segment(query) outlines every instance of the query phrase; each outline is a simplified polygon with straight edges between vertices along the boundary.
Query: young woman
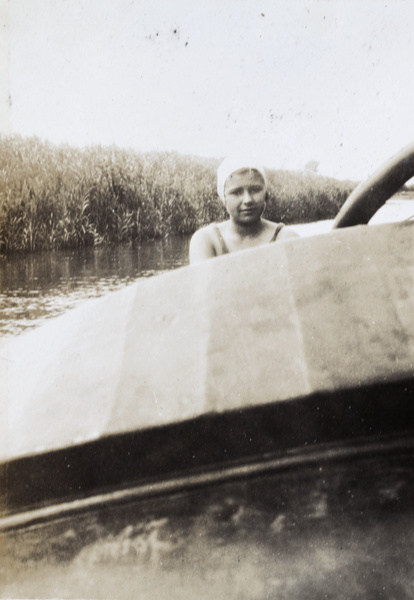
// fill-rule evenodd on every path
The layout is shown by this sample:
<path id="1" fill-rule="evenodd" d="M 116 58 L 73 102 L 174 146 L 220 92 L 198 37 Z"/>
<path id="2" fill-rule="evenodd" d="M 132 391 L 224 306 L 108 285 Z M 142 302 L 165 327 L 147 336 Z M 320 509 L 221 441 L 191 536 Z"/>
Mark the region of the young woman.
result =
<path id="1" fill-rule="evenodd" d="M 277 224 L 262 217 L 266 205 L 267 189 L 265 172 L 261 165 L 251 161 L 234 158 L 227 158 L 221 164 L 217 173 L 217 192 L 224 203 L 230 219 L 221 223 L 213 223 L 197 231 L 193 236 L 190 243 L 190 264 L 199 263 L 209 258 L 232 252 L 236 252 L 275 241 L 281 241 L 299 236 L 281 223 Z"/>

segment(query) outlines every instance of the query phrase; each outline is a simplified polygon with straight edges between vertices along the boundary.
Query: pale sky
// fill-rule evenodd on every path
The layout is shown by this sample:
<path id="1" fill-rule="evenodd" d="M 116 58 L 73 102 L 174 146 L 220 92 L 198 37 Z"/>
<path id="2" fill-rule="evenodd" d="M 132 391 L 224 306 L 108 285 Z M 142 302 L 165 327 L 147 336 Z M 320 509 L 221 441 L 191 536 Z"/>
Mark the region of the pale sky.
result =
<path id="1" fill-rule="evenodd" d="M 0 42 L 1 76 L 0 132 L 37 136 L 55 143 L 67 143 L 77 146 L 100 144 L 140 150 L 170 150 L 218 158 L 237 149 L 250 150 L 272 168 L 302 169 L 311 159 L 319 162 L 319 172 L 339 178 L 363 179 L 400 148 L 414 141 L 414 0 L 0 0 L 1 38 Z"/>

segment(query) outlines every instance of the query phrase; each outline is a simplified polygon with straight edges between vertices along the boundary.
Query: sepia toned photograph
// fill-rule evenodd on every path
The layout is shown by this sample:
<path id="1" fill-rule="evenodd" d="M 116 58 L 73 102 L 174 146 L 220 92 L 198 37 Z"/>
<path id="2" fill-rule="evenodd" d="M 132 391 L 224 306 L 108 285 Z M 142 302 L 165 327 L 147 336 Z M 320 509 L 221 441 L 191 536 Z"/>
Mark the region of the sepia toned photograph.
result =
<path id="1" fill-rule="evenodd" d="M 0 599 L 269 600 L 411 600 L 414 596 L 414 227 L 414 3 L 401 0 L 0 0 Z"/>

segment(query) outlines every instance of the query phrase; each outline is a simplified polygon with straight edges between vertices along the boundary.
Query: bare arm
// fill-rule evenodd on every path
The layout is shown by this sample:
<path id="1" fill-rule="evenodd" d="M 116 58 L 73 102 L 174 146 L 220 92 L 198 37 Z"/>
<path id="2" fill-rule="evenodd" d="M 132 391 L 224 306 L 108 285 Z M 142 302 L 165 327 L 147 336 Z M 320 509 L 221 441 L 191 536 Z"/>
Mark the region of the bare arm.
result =
<path id="1" fill-rule="evenodd" d="M 189 254 L 190 264 L 197 264 L 217 255 L 210 235 L 210 231 L 208 227 L 205 227 L 195 232 L 191 239 L 190 243 Z"/>

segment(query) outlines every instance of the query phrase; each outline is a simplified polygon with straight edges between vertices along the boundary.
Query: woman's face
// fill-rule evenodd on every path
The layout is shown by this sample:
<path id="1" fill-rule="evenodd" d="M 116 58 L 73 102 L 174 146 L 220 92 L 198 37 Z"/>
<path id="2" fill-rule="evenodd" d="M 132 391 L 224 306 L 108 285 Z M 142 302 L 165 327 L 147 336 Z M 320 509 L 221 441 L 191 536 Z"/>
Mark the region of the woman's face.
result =
<path id="1" fill-rule="evenodd" d="M 259 220 L 265 208 L 266 202 L 266 186 L 262 176 L 259 172 L 251 169 L 245 169 L 234 172 L 230 175 L 226 181 L 224 189 L 224 193 L 226 208 L 229 214 L 230 218 L 236 222 L 246 224 L 253 223 Z"/>

